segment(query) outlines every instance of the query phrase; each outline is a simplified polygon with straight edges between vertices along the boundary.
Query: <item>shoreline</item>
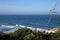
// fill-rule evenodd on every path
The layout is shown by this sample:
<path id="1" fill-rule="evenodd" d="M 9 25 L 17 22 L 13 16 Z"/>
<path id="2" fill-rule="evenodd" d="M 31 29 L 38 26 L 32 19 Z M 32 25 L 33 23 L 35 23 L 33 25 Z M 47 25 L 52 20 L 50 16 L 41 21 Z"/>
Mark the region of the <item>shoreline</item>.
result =
<path id="1" fill-rule="evenodd" d="M 44 32 L 45 31 L 45 33 L 54 33 L 57 32 L 59 30 L 59 28 L 53 28 L 49 30 L 48 29 L 42 29 L 42 28 L 33 28 L 33 27 L 27 27 L 22 25 L 18 25 L 17 23 L 14 27 L 13 25 L 1 25 L 2 28 L 14 28 L 14 29 L 11 30 L 9 31 L 6 31 L 5 32 L 3 31 L 3 33 L 6 33 L 7 34 L 7 33 L 12 33 L 15 32 L 17 30 L 23 28 L 31 29 L 33 32 L 36 29 L 37 31 Z M 15 28 L 16 27 L 16 28 Z M 1 31 L 1 30 L 0 31 Z"/>

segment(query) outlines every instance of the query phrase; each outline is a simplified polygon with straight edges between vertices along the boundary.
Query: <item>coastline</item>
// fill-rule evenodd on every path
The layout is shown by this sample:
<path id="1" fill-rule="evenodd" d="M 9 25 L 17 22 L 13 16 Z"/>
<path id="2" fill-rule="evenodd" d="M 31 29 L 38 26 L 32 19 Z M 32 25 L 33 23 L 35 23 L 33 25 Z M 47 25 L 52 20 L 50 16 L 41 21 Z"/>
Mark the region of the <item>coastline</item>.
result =
<path id="1" fill-rule="evenodd" d="M 55 32 L 59 31 L 59 28 L 53 28 L 49 30 L 48 29 L 42 29 L 42 28 L 33 28 L 33 27 L 24 26 L 24 25 L 18 25 L 17 23 L 14 27 L 13 25 L 1 25 L 2 28 L 10 28 L 11 30 L 8 31 L 2 31 L 3 33 L 12 33 L 15 32 L 17 30 L 22 28 L 26 28 L 32 30 L 33 32 L 34 30 L 40 31 L 40 32 L 44 32 L 45 31 L 46 33 L 55 33 Z M 1 31 L 1 30 L 0 31 Z"/>

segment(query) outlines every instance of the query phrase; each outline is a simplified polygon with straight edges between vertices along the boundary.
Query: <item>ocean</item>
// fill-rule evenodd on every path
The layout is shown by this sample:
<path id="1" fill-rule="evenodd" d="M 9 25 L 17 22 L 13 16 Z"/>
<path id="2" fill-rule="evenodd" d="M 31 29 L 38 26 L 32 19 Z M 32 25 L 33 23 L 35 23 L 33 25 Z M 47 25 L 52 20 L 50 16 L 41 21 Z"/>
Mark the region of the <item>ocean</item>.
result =
<path id="1" fill-rule="evenodd" d="M 15 26 L 16 24 L 21 25 L 28 27 L 38 28 L 47 29 L 56 28 L 60 28 L 60 26 L 58 24 L 58 19 L 60 15 L 55 15 L 53 16 L 51 21 L 46 28 L 46 26 L 45 26 L 47 23 L 50 16 L 48 15 L 0 15 L 0 31 L 6 32 L 10 32 L 19 28 L 21 28 L 19 26 L 17 27 Z"/>

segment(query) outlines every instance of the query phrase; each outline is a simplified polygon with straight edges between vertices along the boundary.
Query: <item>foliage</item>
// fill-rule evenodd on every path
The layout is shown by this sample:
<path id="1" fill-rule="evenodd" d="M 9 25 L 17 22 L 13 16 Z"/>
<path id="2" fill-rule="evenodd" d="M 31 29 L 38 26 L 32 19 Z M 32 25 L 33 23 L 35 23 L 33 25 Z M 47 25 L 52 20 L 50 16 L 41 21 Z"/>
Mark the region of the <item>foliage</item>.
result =
<path id="1" fill-rule="evenodd" d="M 21 28 L 23 29 L 20 29 L 12 33 L 11 33 L 4 37 L 3 38 L 5 38 L 9 40 L 51 40 L 55 39 L 53 40 L 57 39 L 56 40 L 60 38 L 60 32 L 52 33 L 51 33 L 47 34 L 49 33 L 45 34 L 44 32 L 40 32 L 35 30 L 33 31 L 29 29 L 25 28 Z M 1 38 L 3 37 L 0 37 Z M 8 37 L 9 37 L 9 38 L 8 39 Z"/>

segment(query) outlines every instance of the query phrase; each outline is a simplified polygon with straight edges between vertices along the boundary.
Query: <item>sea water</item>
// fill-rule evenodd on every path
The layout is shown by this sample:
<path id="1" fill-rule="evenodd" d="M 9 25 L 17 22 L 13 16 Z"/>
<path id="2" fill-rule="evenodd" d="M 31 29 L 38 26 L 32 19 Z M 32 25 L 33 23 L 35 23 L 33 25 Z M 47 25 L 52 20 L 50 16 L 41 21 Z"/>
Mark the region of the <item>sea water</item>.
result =
<path id="1" fill-rule="evenodd" d="M 55 15 L 53 16 L 51 21 L 48 25 L 46 28 L 46 26 L 48 22 L 50 16 L 48 15 L 0 15 L 0 32 L 2 29 L 4 33 L 5 32 L 9 31 L 9 32 L 17 30 L 17 29 L 21 27 L 18 26 L 18 28 L 16 24 L 20 25 L 24 25 L 22 27 L 26 26 L 27 27 L 39 28 L 46 29 L 56 28 L 60 28 L 60 26 L 58 24 L 59 21 L 58 20 L 60 15 Z"/>

